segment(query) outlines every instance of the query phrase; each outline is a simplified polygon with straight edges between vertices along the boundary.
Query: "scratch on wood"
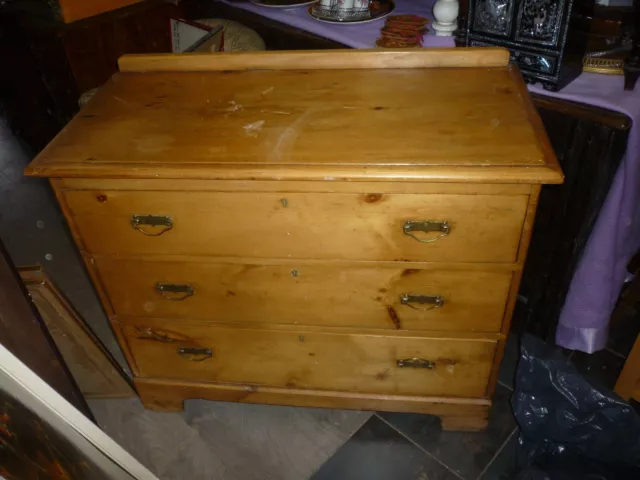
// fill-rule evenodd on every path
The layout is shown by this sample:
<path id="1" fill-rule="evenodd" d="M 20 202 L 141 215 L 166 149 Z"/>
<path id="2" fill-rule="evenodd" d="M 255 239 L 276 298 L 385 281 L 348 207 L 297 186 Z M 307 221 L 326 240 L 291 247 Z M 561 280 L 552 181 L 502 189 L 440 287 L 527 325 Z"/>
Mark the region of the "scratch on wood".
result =
<path id="1" fill-rule="evenodd" d="M 438 358 L 436 361 L 437 364 L 443 364 L 452 366 L 457 364 L 459 362 L 458 361 L 454 359 L 442 358 Z"/>
<path id="2" fill-rule="evenodd" d="M 265 124 L 265 120 L 259 120 L 259 121 L 245 125 L 243 128 L 245 132 L 245 135 L 253 138 L 257 138 L 259 133 L 262 129 L 262 128 Z"/>
<path id="3" fill-rule="evenodd" d="M 409 276 L 415 274 L 420 273 L 420 270 L 416 269 L 405 269 L 401 274 L 401 276 Z"/>
<path id="4" fill-rule="evenodd" d="M 178 341 L 178 339 L 170 337 L 169 335 L 159 333 L 150 328 L 145 328 L 135 327 L 136 334 L 137 334 L 136 338 L 142 340 L 151 340 L 160 342 L 165 343 L 173 343 Z"/>
<path id="5" fill-rule="evenodd" d="M 284 155 L 289 153 L 299 134 L 299 130 L 307 119 L 313 113 L 314 109 L 309 109 L 301 115 L 288 127 L 282 132 L 275 145 L 273 150 L 269 156 L 271 160 L 281 161 Z"/>
<path id="6" fill-rule="evenodd" d="M 243 110 L 243 106 L 240 104 L 239 104 L 232 100 L 228 102 L 230 106 L 229 107 L 225 109 L 225 111 L 230 112 L 240 111 Z"/>
<path id="7" fill-rule="evenodd" d="M 388 314 L 391 320 L 394 325 L 398 330 L 401 329 L 401 325 L 400 320 L 395 310 L 392 306 L 387 306 L 387 308 Z"/>
<path id="8" fill-rule="evenodd" d="M 289 115 L 292 113 L 290 112 L 281 111 L 275 110 L 261 110 L 261 113 L 268 113 L 284 115 Z"/>

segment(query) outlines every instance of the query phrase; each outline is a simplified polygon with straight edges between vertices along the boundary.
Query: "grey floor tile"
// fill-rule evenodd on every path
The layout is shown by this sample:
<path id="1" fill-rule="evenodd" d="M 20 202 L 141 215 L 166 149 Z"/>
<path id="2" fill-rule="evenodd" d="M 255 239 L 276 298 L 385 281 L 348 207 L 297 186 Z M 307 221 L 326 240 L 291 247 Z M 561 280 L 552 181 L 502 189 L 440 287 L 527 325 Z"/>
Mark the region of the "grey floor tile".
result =
<path id="1" fill-rule="evenodd" d="M 475 479 L 486 467 L 515 428 L 516 424 L 509 402 L 511 391 L 504 386 L 498 385 L 493 401 L 489 425 L 487 429 L 481 432 L 445 432 L 441 430 L 440 420 L 436 417 L 425 415 L 398 413 L 379 413 L 380 416 L 459 475 L 468 480 Z"/>
<path id="2" fill-rule="evenodd" d="M 372 414 L 367 412 L 287 407 L 190 400 L 185 403 L 185 413 L 164 413 L 145 410 L 137 399 L 91 400 L 90 405 L 101 428 L 163 480 L 306 480 L 316 470 L 358 430 Z"/>
<path id="3" fill-rule="evenodd" d="M 459 480 L 457 476 L 436 461 L 377 417 L 372 417 L 330 460 L 326 462 L 311 479 L 315 480 Z"/>
<path id="4" fill-rule="evenodd" d="M 23 169 L 31 158 L 0 117 L 0 235 L 14 263 L 19 266 L 24 265 L 42 264 L 47 272 L 105 345 L 124 368 L 126 364 L 77 252 L 52 192 L 46 180 L 23 177 Z"/>
<path id="5" fill-rule="evenodd" d="M 485 471 L 478 480 L 511 480 L 515 478 L 517 472 L 516 459 L 516 454 L 518 446 L 518 441 L 519 431 L 516 429 L 506 442 L 498 454 L 493 460 Z"/>

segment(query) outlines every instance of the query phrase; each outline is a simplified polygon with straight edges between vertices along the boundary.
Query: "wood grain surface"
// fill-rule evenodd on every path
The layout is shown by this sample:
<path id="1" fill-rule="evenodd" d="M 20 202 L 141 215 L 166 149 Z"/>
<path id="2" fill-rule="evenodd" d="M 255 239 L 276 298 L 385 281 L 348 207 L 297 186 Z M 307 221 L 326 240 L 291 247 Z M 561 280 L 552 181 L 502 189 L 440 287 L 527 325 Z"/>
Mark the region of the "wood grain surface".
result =
<path id="1" fill-rule="evenodd" d="M 354 408 L 427 413 L 441 416 L 445 430 L 484 428 L 530 238 L 541 183 L 562 183 L 563 175 L 517 68 L 509 66 L 505 49 L 440 51 L 350 51 L 124 57 L 121 62 L 122 73 L 113 77 L 58 137 L 27 167 L 27 175 L 52 177 L 55 190 L 135 377 L 145 407 L 179 411 L 187 398 L 339 408 Z M 406 294 L 443 297 L 444 305 L 429 311 L 416 311 L 400 299 Z M 432 231 L 407 235 L 407 222 L 449 223 L 447 235 Z M 156 285 L 188 285 L 186 299 L 163 298 Z M 165 228 L 134 224 L 132 218 L 149 215 L 167 218 Z"/>
<path id="2" fill-rule="evenodd" d="M 624 399 L 627 400 L 633 399 L 640 402 L 640 336 L 638 336 L 630 353 L 626 361 L 622 371 L 615 385 L 614 391 Z"/>
<path id="3" fill-rule="evenodd" d="M 529 196 L 531 192 L 531 185 L 502 183 L 485 184 L 479 183 L 455 183 L 395 181 L 391 179 L 386 181 L 360 181 L 356 182 L 338 181 L 289 181 L 267 180 L 253 181 L 219 180 L 136 179 L 86 178 L 56 178 L 52 180 L 60 191 L 73 190 L 82 190 L 105 191 L 114 190 L 137 191 L 175 191 L 248 192 L 312 193 L 352 193 L 369 194 L 373 193 L 428 194 L 489 195 L 522 195 Z"/>
<path id="4" fill-rule="evenodd" d="M 323 265 L 269 265 L 169 262 L 154 262 L 106 257 L 96 257 L 96 264 L 116 314 L 123 316 L 197 318 L 232 323 L 238 322 L 311 325 L 413 330 L 500 332 L 512 272 L 456 271 L 425 269 L 406 269 L 398 266 L 384 268 L 374 264 L 357 267 L 342 267 Z M 444 306 L 427 311 L 419 311 L 401 303 L 402 294 L 442 295 Z M 157 283 L 190 285 L 195 295 L 180 301 L 171 299 L 181 295 L 170 295 L 166 299 L 156 288 Z M 428 308 L 430 305 L 412 305 L 417 308 Z"/>
<path id="5" fill-rule="evenodd" d="M 37 267 L 20 267 L 18 271 L 51 336 L 82 393 L 85 398 L 119 398 L 136 396 L 129 379 L 108 351 L 42 269 Z"/>
<path id="6" fill-rule="evenodd" d="M 412 195 L 352 194 L 256 193 L 93 191 L 66 191 L 64 196 L 87 250 L 93 253 L 181 254 L 271 258 L 385 260 L 404 261 L 515 262 L 527 201 L 525 196 Z M 423 243 L 402 233 L 406 221 L 447 221 L 452 226 L 449 235 L 431 243 Z M 158 236 L 148 236 L 132 228 L 131 215 L 149 215 L 170 216 L 174 228 Z M 416 233 L 419 238 L 426 240 L 434 239 L 439 233 Z M 159 233 L 159 229 L 147 228 L 150 233 Z"/>
<path id="7" fill-rule="evenodd" d="M 439 48 L 431 48 L 426 50 L 404 49 L 381 49 L 308 50 L 265 52 L 228 52 L 214 55 L 193 53 L 180 55 L 154 54 L 131 54 L 120 57 L 119 68 L 122 72 L 206 71 L 257 70 L 355 69 L 392 69 L 450 67 L 506 67 L 509 62 L 508 50 L 501 48 L 463 48 L 459 49 Z"/>
<path id="8" fill-rule="evenodd" d="M 141 0 L 57 0 L 59 4 L 62 18 L 65 23 L 69 23 L 106 12 L 124 7 L 136 3 L 143 1 Z"/>
<path id="9" fill-rule="evenodd" d="M 508 67 L 470 69 L 440 68 L 278 71 L 234 71 L 122 74 L 113 78 L 26 170 L 29 175 L 86 177 L 97 176 L 151 178 L 309 178 L 317 180 L 333 178 L 381 178 L 492 182 L 560 182 L 562 177 L 541 125 L 532 122 L 531 100 L 521 92 L 522 80 Z"/>
<path id="10" fill-rule="evenodd" d="M 183 400 L 194 398 L 249 403 L 262 403 L 272 405 L 285 405 L 381 411 L 412 412 L 440 416 L 443 430 L 458 430 L 475 431 L 486 428 L 491 401 L 486 399 L 468 399 L 464 398 L 369 394 L 316 390 L 255 386 L 249 387 L 235 384 L 201 383 L 154 378 L 136 378 L 136 387 L 146 408 L 167 412 L 183 410 Z"/>
<path id="11" fill-rule="evenodd" d="M 210 382 L 218 382 L 358 392 L 412 395 L 434 395 L 466 397 L 480 397 L 484 395 L 495 351 L 495 342 L 487 340 L 434 339 L 414 333 L 391 337 L 382 335 L 332 334 L 298 329 L 287 331 L 227 327 L 191 321 L 149 320 L 136 319 L 122 327 L 141 377 L 159 377 Z M 213 357 L 202 360 L 192 361 L 178 355 L 178 348 L 210 348 Z M 434 368 L 398 367 L 396 361 L 415 357 L 434 362 Z"/>

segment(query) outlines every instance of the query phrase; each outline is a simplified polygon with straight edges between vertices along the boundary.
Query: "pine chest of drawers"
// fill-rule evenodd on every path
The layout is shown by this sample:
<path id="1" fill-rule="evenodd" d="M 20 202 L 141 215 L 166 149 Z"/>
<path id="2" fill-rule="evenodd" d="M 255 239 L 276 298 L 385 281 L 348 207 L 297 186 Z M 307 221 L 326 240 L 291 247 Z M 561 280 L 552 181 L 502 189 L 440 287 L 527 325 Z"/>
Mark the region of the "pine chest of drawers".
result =
<path id="1" fill-rule="evenodd" d="M 120 71 L 28 167 L 27 175 L 49 177 L 135 378 L 138 393 L 147 408 L 177 410 L 187 398 L 439 414 L 446 429 L 478 429 L 485 426 L 524 261 L 541 184 L 562 182 L 562 174 L 516 67 L 508 65 L 508 51 L 501 49 L 446 49 L 442 50 L 286 52 L 171 56 L 131 56 L 120 59 Z"/>

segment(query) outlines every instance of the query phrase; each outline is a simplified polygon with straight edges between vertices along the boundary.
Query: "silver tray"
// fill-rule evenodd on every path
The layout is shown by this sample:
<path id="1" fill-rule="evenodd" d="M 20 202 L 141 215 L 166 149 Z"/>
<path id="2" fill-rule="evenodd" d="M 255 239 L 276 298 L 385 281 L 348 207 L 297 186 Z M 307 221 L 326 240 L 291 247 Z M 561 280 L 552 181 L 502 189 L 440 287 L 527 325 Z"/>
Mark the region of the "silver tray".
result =
<path id="1" fill-rule="evenodd" d="M 293 8 L 308 5 L 317 1 L 318 0 L 250 0 L 253 4 L 264 7 L 273 8 Z"/>
<path id="2" fill-rule="evenodd" d="M 387 16 L 395 10 L 395 3 L 389 3 L 386 8 L 373 12 L 368 9 L 358 9 L 354 8 L 348 9 L 340 9 L 337 4 L 329 6 L 324 6 L 319 3 L 315 3 L 308 8 L 309 15 L 318 21 L 337 24 L 354 24 L 372 22 L 383 18 Z"/>

